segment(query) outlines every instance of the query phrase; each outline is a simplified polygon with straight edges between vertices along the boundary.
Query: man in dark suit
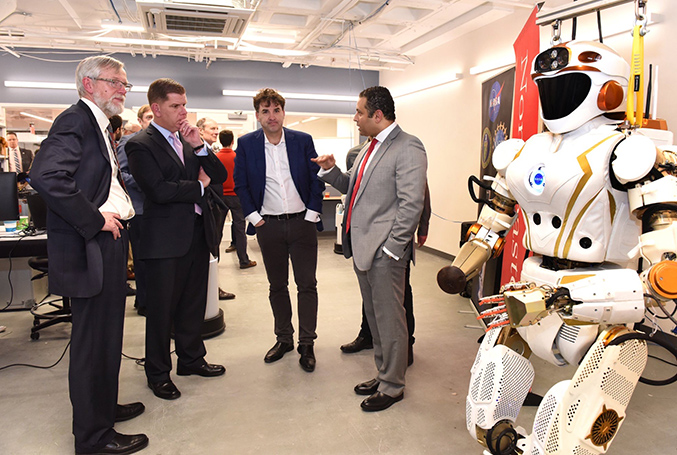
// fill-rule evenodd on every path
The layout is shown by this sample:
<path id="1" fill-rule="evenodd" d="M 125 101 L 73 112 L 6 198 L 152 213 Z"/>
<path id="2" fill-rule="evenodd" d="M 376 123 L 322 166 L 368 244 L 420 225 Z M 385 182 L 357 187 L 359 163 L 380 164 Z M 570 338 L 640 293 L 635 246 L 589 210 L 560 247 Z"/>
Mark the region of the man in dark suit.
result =
<path id="1" fill-rule="evenodd" d="M 324 155 L 314 160 L 322 167 L 321 178 L 346 195 L 346 208 L 342 227 L 344 256 L 352 257 L 361 292 L 366 315 L 373 338 L 375 363 L 378 371 L 376 378 L 356 385 L 355 392 L 359 395 L 369 395 L 360 405 L 364 411 L 380 411 L 403 399 L 407 364 L 407 328 L 404 305 L 404 296 L 406 267 L 413 253 L 413 236 L 424 206 L 427 161 L 424 148 L 419 139 L 402 131 L 395 121 L 395 105 L 389 91 L 384 87 L 371 87 L 360 92 L 354 118 L 361 135 L 373 138 L 368 147 L 363 148 L 351 169 L 345 173 L 336 166 L 333 155 Z"/>
<path id="2" fill-rule="evenodd" d="M 300 365 L 307 372 L 314 371 L 316 363 L 313 347 L 316 334 L 318 299 L 316 275 L 317 259 L 317 230 L 323 230 L 320 219 L 324 186 L 317 176 L 320 167 L 310 161 L 317 156 L 311 135 L 283 128 L 285 99 L 275 90 L 267 88 L 259 91 L 254 98 L 254 106 L 261 129 L 243 136 L 238 141 L 235 162 L 235 191 L 239 198 L 246 218 L 249 222 L 248 234 L 253 235 L 256 231 L 269 283 L 269 297 L 274 317 L 277 341 L 264 358 L 265 363 L 275 362 L 293 349 L 292 309 L 288 286 L 290 258 L 298 291 L 299 347 Z"/>
<path id="3" fill-rule="evenodd" d="M 145 261 L 147 274 L 146 351 L 145 370 L 149 386 L 160 399 L 177 399 L 181 393 L 171 380 L 170 331 L 174 328 L 178 375 L 220 376 L 226 372 L 222 365 L 208 364 L 205 359 L 206 351 L 201 335 L 206 306 L 209 263 L 209 250 L 202 213 L 205 208 L 204 193 L 210 183 L 221 184 L 228 177 L 224 167 L 202 140 L 198 128 L 188 123 L 186 107 L 187 100 L 184 87 L 174 80 L 163 78 L 150 83 L 148 98 L 154 117 L 149 127 L 127 141 L 126 147 L 131 173 L 145 195 L 143 230 L 141 234 L 139 258 Z"/>
<path id="4" fill-rule="evenodd" d="M 112 429 L 115 422 L 129 419 L 143 413 L 144 404 L 117 405 L 119 368 L 121 358 L 125 301 L 127 242 L 126 221 L 134 215 L 131 202 L 121 183 L 113 149 L 107 137 L 108 117 L 122 112 L 127 91 L 131 88 L 122 63 L 110 57 L 97 56 L 84 59 L 76 70 L 76 83 L 81 100 L 57 117 L 33 164 L 30 174 L 32 184 L 48 205 L 48 248 L 50 293 L 71 297 L 72 315 L 69 379 L 70 396 L 73 408 L 73 429 L 76 453 L 100 453 L 129 454 L 146 447 L 148 439 L 144 434 L 124 435 Z"/>
<path id="5" fill-rule="evenodd" d="M 8 146 L 7 155 L 7 159 L 9 164 L 8 168 L 10 172 L 15 172 L 18 174 L 28 172 L 32 163 L 34 155 L 32 151 L 19 147 L 19 143 L 17 135 L 13 132 L 9 132 L 7 135 L 7 142 Z"/>

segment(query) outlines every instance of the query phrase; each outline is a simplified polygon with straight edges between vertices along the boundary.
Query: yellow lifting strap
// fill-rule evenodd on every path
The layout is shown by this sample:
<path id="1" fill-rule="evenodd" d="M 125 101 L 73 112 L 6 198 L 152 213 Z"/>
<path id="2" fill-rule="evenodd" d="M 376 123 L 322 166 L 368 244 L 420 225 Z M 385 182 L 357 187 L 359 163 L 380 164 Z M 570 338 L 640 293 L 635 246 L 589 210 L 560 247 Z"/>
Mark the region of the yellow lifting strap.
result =
<path id="1" fill-rule="evenodd" d="M 642 31 L 643 24 L 636 24 L 633 29 L 633 41 L 630 78 L 628 86 L 627 103 L 626 115 L 629 123 L 634 126 L 641 127 L 643 122 L 644 86 L 644 37 Z"/>

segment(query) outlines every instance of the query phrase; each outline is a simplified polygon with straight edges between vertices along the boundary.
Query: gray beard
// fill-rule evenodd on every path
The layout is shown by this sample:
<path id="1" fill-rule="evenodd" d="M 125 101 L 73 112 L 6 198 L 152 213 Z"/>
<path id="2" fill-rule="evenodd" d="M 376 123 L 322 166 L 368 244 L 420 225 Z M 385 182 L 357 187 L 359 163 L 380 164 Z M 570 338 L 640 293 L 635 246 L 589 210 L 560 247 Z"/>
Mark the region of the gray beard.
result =
<path id="1" fill-rule="evenodd" d="M 108 118 L 112 116 L 121 114 L 124 110 L 124 106 L 119 106 L 113 103 L 111 99 L 106 100 L 102 99 L 95 95 L 93 97 L 95 102 Z"/>

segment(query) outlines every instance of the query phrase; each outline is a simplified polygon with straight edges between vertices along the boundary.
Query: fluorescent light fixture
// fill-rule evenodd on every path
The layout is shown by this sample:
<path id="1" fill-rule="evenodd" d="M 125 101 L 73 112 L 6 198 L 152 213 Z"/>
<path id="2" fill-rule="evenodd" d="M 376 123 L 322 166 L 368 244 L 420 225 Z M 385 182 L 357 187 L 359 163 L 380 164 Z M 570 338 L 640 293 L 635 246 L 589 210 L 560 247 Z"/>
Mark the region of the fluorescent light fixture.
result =
<path id="1" fill-rule="evenodd" d="M 462 73 L 451 73 L 443 81 L 429 85 L 422 86 L 417 88 L 407 88 L 403 90 L 394 90 L 393 97 L 395 98 L 399 98 L 431 89 L 439 87 L 455 82 L 459 80 L 463 77 Z"/>
<path id="2" fill-rule="evenodd" d="M 205 48 L 205 44 L 201 43 L 190 43 L 177 41 L 159 40 L 134 39 L 128 38 L 120 38 L 102 36 L 98 37 L 87 38 L 91 41 L 114 44 L 138 45 L 147 46 L 169 47 L 190 48 Z"/>
<path id="3" fill-rule="evenodd" d="M 25 81 L 4 81 L 5 87 L 18 88 L 48 89 L 55 89 L 76 90 L 76 83 L 41 82 Z M 133 86 L 131 92 L 147 92 L 149 87 L 150 86 Z"/>
<path id="4" fill-rule="evenodd" d="M 286 99 L 304 99 L 311 100 L 334 101 L 339 101 L 356 102 L 358 98 L 357 96 L 336 95 L 324 94 L 314 94 L 294 93 L 280 92 Z M 222 95 L 225 96 L 248 97 L 252 97 L 256 95 L 257 91 L 231 90 L 222 90 Z"/>
<path id="5" fill-rule="evenodd" d="M 18 88 L 31 88 L 54 89 L 59 89 L 76 90 L 76 84 L 74 83 L 40 82 L 18 81 L 4 81 L 5 87 Z"/>
<path id="6" fill-rule="evenodd" d="M 510 66 L 515 64 L 515 60 L 513 56 L 512 58 L 508 59 L 504 59 L 481 65 L 474 66 L 469 69 L 469 75 L 476 75 Z"/>
<path id="7" fill-rule="evenodd" d="M 53 123 L 53 120 L 35 115 L 25 112 L 20 112 L 21 115 L 32 118 L 50 123 Z"/>

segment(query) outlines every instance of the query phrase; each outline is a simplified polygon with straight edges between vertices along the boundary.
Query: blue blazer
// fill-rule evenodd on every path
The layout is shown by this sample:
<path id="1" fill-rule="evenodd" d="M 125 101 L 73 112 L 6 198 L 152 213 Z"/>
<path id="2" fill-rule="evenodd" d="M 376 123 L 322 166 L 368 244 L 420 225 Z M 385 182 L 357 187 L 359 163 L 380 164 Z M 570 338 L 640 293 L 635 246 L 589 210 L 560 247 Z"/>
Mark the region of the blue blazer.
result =
<path id="1" fill-rule="evenodd" d="M 264 131 L 260 129 L 238 138 L 234 171 L 235 191 L 240 200 L 243 212 L 245 216 L 255 212 L 261 212 L 264 198 L 266 181 L 266 164 L 264 144 Z M 284 128 L 284 133 L 291 174 L 296 188 L 306 208 L 321 213 L 325 184 L 317 177 L 320 167 L 309 159 L 317 157 L 312 138 L 309 134 Z M 255 232 L 255 228 L 250 222 L 246 233 L 252 236 Z M 318 232 L 324 230 L 321 221 L 317 223 Z"/>

